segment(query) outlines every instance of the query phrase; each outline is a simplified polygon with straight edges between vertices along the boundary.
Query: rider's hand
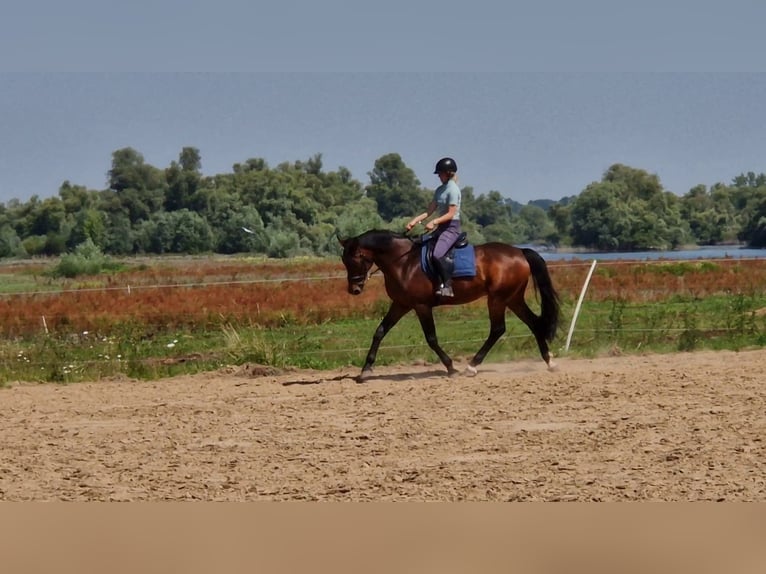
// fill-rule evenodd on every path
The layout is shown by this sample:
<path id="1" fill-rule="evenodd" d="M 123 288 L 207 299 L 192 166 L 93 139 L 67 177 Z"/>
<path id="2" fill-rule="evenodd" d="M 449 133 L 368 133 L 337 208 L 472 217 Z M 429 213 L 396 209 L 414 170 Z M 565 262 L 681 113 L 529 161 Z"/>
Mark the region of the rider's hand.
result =
<path id="1" fill-rule="evenodd" d="M 426 223 L 425 227 L 427 231 L 434 231 L 432 230 L 436 227 L 433 221 L 428 221 L 430 222 Z"/>

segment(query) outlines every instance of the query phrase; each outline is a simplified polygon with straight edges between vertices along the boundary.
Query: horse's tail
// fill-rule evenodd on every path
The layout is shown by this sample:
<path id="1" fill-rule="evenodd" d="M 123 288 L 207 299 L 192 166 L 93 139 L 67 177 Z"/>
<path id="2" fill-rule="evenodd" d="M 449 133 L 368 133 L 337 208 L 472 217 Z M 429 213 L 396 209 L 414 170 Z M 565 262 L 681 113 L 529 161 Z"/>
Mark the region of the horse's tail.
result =
<path id="1" fill-rule="evenodd" d="M 541 299 L 541 313 L 540 320 L 544 335 L 547 341 L 550 342 L 554 339 L 557 331 L 560 315 L 560 309 L 559 296 L 553 285 L 545 260 L 534 250 L 527 248 L 523 248 L 522 251 L 529 264 L 535 287 L 540 295 Z"/>

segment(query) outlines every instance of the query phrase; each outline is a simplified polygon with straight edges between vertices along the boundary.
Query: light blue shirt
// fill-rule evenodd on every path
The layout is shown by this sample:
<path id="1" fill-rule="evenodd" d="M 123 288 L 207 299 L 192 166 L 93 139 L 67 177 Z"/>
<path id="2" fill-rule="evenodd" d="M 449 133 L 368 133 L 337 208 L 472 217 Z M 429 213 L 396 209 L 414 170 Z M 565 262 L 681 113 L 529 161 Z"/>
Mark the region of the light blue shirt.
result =
<path id="1" fill-rule="evenodd" d="M 436 188 L 433 199 L 437 205 L 438 216 L 446 214 L 449 210 L 450 205 L 456 205 L 457 209 L 453 219 L 460 221 L 461 191 L 454 180 L 450 180 Z"/>

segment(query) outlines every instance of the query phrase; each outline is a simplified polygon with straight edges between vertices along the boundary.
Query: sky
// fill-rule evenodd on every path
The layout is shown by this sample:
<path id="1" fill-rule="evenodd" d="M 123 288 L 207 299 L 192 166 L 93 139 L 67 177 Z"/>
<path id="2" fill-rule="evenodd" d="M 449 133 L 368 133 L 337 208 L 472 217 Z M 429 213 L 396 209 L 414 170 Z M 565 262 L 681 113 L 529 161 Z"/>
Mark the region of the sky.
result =
<path id="1" fill-rule="evenodd" d="M 575 196 L 617 162 L 656 174 L 665 188 L 680 195 L 699 184 L 728 183 L 743 171 L 766 172 L 763 128 L 766 124 L 766 75 L 763 71 L 760 25 L 766 12 L 755 0 L 731 0 L 718 7 L 671 0 L 639 3 L 601 0 L 514 2 L 376 2 L 329 0 L 323 3 L 282 0 L 278 2 L 139 0 L 127 4 L 95 0 L 12 0 L 0 25 L 0 202 L 55 196 L 63 181 L 104 190 L 113 152 L 126 146 L 138 150 L 149 164 L 164 169 L 187 145 L 200 149 L 203 175 L 230 172 L 233 164 L 260 157 L 273 166 L 322 154 L 325 172 L 344 166 L 365 185 L 377 157 L 397 152 L 427 188 L 437 185 L 432 166 L 443 155 L 457 159 L 461 186 L 472 186 L 476 195 L 494 190 L 519 202 Z"/>

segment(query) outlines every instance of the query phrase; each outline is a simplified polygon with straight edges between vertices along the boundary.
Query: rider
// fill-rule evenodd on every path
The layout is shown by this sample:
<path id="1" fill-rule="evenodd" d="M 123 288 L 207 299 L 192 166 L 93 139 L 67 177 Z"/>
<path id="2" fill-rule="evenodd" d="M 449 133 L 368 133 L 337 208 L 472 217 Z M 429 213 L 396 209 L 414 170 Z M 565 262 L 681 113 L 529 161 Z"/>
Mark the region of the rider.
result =
<path id="1" fill-rule="evenodd" d="M 461 231 L 460 217 L 461 191 L 456 180 L 457 165 L 454 159 L 445 156 L 436 163 L 434 174 L 438 175 L 441 185 L 435 189 L 433 199 L 429 204 L 426 211 L 414 217 L 405 227 L 408 231 L 438 210 L 438 215 L 424 226 L 428 232 L 436 229 L 437 242 L 433 250 L 433 261 L 442 283 L 435 293 L 443 297 L 454 297 L 451 282 L 451 265 L 445 259 L 445 255 L 458 237 Z"/>

